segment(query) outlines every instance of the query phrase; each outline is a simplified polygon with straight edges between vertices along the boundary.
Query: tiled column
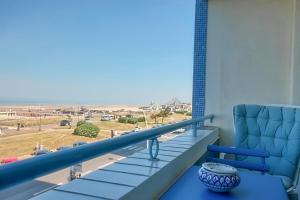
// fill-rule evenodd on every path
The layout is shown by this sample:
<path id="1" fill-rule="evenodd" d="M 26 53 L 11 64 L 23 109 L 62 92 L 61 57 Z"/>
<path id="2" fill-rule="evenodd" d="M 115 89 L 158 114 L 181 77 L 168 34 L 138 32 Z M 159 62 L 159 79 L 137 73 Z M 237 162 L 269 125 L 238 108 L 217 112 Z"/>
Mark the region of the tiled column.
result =
<path id="1" fill-rule="evenodd" d="M 208 0 L 196 0 L 195 24 L 194 47 L 194 55 L 193 78 L 193 85 L 192 114 L 193 118 L 201 117 L 204 116 L 205 108 L 205 93 L 206 71 L 206 63 L 207 41 L 207 29 L 208 7 Z"/>

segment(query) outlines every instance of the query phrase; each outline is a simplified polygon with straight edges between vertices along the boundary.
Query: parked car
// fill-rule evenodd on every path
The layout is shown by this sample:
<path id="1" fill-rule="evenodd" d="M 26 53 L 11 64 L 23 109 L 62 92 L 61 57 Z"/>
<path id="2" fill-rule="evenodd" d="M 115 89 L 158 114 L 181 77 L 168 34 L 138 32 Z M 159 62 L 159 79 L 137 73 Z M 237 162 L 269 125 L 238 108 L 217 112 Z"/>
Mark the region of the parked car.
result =
<path id="1" fill-rule="evenodd" d="M 46 149 L 40 149 L 42 150 L 37 150 L 35 153 L 36 156 L 43 155 L 49 153 L 50 153 L 50 151 Z"/>
<path id="2" fill-rule="evenodd" d="M 164 126 L 160 124 L 157 125 L 155 125 L 151 128 L 158 128 Z"/>
<path id="3" fill-rule="evenodd" d="M 121 133 L 121 135 L 125 135 L 135 132 L 133 131 L 128 131 Z"/>
<path id="4" fill-rule="evenodd" d="M 9 157 L 5 158 L 1 160 L 1 164 L 6 164 L 18 161 L 18 158 L 16 157 Z"/>
<path id="5" fill-rule="evenodd" d="M 131 131 L 133 132 L 137 132 L 141 131 L 141 128 L 137 127 L 133 130 Z"/>
<path id="6" fill-rule="evenodd" d="M 181 129 L 178 129 L 172 132 L 173 133 L 177 134 L 181 133 L 185 133 L 183 132 L 187 131 L 183 128 L 179 128 Z"/>
<path id="7" fill-rule="evenodd" d="M 68 120 L 61 120 L 60 122 L 60 126 L 70 126 L 71 124 L 72 123 Z"/>
<path id="8" fill-rule="evenodd" d="M 73 145 L 73 147 L 81 146 L 82 145 L 87 144 L 87 142 L 81 141 L 77 142 L 76 141 Z"/>
<path id="9" fill-rule="evenodd" d="M 59 151 L 69 149 L 73 147 L 69 146 L 62 146 L 60 147 L 59 147 L 55 150 Z"/>
<path id="10" fill-rule="evenodd" d="M 113 115 L 109 115 L 105 114 L 101 116 L 101 121 L 109 121 L 113 119 L 115 117 Z"/>

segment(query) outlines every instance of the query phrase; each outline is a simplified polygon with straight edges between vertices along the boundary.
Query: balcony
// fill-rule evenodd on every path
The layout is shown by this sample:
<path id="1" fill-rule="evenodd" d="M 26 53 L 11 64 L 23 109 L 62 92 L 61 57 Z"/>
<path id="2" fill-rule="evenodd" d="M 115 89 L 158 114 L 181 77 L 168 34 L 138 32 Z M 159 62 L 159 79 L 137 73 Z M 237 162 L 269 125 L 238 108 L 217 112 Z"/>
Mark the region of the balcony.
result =
<path id="1" fill-rule="evenodd" d="M 150 159 L 149 153 L 147 149 L 133 154 L 126 158 L 118 161 L 111 165 L 107 166 L 62 186 L 40 195 L 32 199 L 121 199 L 153 199 L 157 198 L 167 190 L 169 185 L 173 183 L 183 172 L 191 166 L 206 153 L 206 145 L 216 143 L 218 139 L 218 129 L 216 128 L 197 130 L 197 136 L 193 136 L 193 131 L 190 130 L 174 138 L 159 144 L 159 151 L 156 159 Z M 145 197 L 145 193 L 150 194 Z"/>
<path id="2" fill-rule="evenodd" d="M 234 122 L 232 112 L 234 106 L 239 104 L 282 105 L 299 109 L 300 101 L 300 91 L 298 87 L 300 82 L 300 62 L 298 58 L 300 46 L 300 8 L 298 0 L 241 1 L 201 0 L 196 0 L 193 87 L 193 119 L 162 127 L 144 131 L 94 143 L 55 153 L 7 165 L 0 168 L 0 188 L 13 187 L 20 182 L 32 179 L 43 175 L 105 154 L 122 147 L 146 140 L 150 141 L 150 149 L 143 150 L 71 182 L 41 194 L 31 199 L 38 200 L 60 199 L 67 200 L 120 199 L 159 199 L 180 180 L 191 166 L 199 166 L 207 159 L 207 147 L 212 144 L 233 145 L 237 135 L 233 127 Z M 159 136 L 180 128 L 186 128 L 185 132 L 172 139 L 159 143 Z M 289 197 L 295 200 L 300 186 L 292 189 L 293 194 Z M 294 145 L 287 144 L 286 149 L 299 148 L 299 142 Z M 280 151 L 281 146 L 274 143 L 274 151 Z M 295 141 L 299 140 L 300 132 L 296 132 Z M 208 119 L 213 120 L 209 124 Z M 297 122 L 294 117 L 293 123 Z"/>
<path id="3" fill-rule="evenodd" d="M 178 123 L 126 135 L 76 147 L 72 149 L 68 149 L 2 166 L 1 180 L 11 180 L 1 182 L 2 188 L 43 175 L 98 156 L 112 151 L 144 140 L 149 139 L 149 148 L 133 154 L 112 164 L 73 181 L 70 183 L 39 195 L 34 198 L 50 199 L 54 198 L 67 199 L 96 197 L 102 199 L 141 198 L 145 190 L 151 192 L 151 198 L 157 197 L 165 191 L 172 182 L 188 168 L 198 161 L 206 152 L 207 145 L 216 143 L 219 139 L 218 132 L 218 128 L 201 126 L 201 130 L 197 126 L 205 120 L 213 120 L 213 115 L 209 115 L 198 119 L 186 120 Z M 162 142 L 158 141 L 159 136 L 172 131 L 185 128 L 185 132 L 169 140 Z M 90 189 L 90 193 L 84 188 L 101 188 L 101 190 Z M 162 176 L 165 180 L 160 180 Z"/>

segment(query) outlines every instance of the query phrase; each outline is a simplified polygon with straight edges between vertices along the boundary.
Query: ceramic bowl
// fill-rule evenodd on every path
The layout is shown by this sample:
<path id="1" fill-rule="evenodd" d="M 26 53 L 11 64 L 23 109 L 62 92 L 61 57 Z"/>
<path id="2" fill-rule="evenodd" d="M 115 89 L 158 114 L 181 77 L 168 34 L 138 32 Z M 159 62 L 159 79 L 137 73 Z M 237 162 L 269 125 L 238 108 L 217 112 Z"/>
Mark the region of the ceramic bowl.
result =
<path id="1" fill-rule="evenodd" d="M 203 163 L 202 166 L 199 171 L 199 178 L 202 183 L 210 190 L 216 192 L 226 192 L 231 190 L 239 185 L 240 181 L 240 177 L 236 168 L 233 167 L 228 165 L 216 163 L 212 163 L 206 162 L 208 163 Z"/>

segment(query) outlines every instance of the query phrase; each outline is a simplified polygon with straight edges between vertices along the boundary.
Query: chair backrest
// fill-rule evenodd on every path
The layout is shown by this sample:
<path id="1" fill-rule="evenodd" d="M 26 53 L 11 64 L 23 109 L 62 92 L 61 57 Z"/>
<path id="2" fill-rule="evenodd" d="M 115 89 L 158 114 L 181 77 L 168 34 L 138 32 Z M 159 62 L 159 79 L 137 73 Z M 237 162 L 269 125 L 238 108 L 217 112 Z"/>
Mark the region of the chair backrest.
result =
<path id="1" fill-rule="evenodd" d="M 294 107 L 269 106 L 259 105 L 238 105 L 234 107 L 234 122 L 236 137 L 236 146 L 239 147 L 251 149 L 260 149 L 270 152 L 270 157 L 265 161 L 270 167 L 270 174 L 285 176 L 293 180 L 296 172 L 300 156 L 300 108 Z M 240 158 L 238 159 L 253 162 L 258 160 L 253 160 L 253 158 L 247 157 Z"/>

